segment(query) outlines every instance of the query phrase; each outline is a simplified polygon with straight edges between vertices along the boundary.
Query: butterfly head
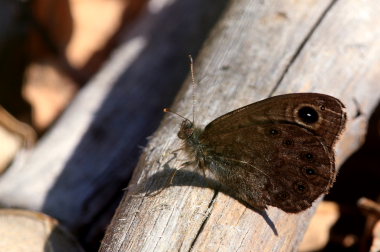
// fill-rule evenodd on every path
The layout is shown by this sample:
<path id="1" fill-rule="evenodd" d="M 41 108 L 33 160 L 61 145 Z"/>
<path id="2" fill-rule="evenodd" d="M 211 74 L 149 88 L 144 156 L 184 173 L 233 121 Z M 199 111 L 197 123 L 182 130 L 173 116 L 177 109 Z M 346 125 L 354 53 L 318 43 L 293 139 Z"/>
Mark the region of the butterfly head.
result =
<path id="1" fill-rule="evenodd" d="M 186 119 L 182 121 L 180 129 L 178 133 L 178 136 L 179 138 L 184 140 L 189 138 L 193 135 L 194 131 L 194 125 L 190 120 Z"/>
<path id="2" fill-rule="evenodd" d="M 193 122 L 181 115 L 175 112 L 174 112 L 167 108 L 166 109 L 165 107 L 164 112 L 168 112 L 180 117 L 184 119 L 181 124 L 180 131 L 179 129 L 178 136 L 179 138 L 184 140 L 188 139 L 192 137 L 195 129 L 194 124 Z"/>

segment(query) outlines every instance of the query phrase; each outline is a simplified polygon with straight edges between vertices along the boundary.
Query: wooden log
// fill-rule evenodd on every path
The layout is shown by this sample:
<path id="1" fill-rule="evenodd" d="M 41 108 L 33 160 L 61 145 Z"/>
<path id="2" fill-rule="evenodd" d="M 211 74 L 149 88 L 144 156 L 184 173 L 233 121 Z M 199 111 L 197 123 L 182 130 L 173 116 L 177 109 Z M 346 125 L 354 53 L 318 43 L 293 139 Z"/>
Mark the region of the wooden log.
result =
<path id="1" fill-rule="evenodd" d="M 336 148 L 337 167 L 362 143 L 366 122 L 380 97 L 379 73 L 380 51 L 378 26 L 380 22 L 380 4 L 374 1 L 286 1 L 260 1 L 242 0 L 233 1 L 213 31 L 195 64 L 196 74 L 201 81 L 196 88 L 195 122 L 203 126 L 215 118 L 239 107 L 276 94 L 299 92 L 317 92 L 329 94 L 341 99 L 347 108 L 348 116 L 347 127 Z M 172 185 L 154 197 L 141 197 L 136 191 L 157 191 L 165 186 L 165 182 L 175 169 L 180 167 L 186 157 L 182 151 L 170 154 L 182 145 L 176 135 L 180 119 L 167 116 L 145 149 L 136 168 L 131 184 L 140 184 L 124 196 L 102 243 L 100 251 L 296 251 L 318 202 L 310 209 L 298 214 L 288 214 L 276 208 L 270 207 L 264 216 L 247 208 L 231 197 L 212 189 L 202 175 L 197 175 L 195 166 L 177 172 Z M 171 108 L 188 118 L 192 117 L 192 89 L 189 78 Z M 357 117 L 359 109 L 363 114 Z"/>

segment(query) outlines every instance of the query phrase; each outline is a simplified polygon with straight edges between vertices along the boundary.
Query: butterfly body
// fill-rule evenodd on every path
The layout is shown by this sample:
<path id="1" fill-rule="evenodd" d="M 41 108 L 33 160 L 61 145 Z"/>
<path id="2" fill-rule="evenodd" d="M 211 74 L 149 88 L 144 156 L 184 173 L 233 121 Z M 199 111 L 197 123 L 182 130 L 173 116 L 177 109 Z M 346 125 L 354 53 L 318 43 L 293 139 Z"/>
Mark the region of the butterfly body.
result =
<path id="1" fill-rule="evenodd" d="M 333 146 L 344 127 L 346 118 L 343 104 L 337 99 L 327 95 L 312 93 L 303 93 L 277 96 L 251 104 L 221 116 L 210 123 L 202 130 L 188 120 L 183 121 L 178 135 L 185 143 L 187 153 L 196 160 L 199 168 L 210 171 L 220 183 L 228 189 L 230 193 L 254 208 L 261 210 L 271 205 L 291 213 L 299 212 L 310 207 L 313 201 L 323 194 L 327 193 L 335 180 L 336 175 Z"/>

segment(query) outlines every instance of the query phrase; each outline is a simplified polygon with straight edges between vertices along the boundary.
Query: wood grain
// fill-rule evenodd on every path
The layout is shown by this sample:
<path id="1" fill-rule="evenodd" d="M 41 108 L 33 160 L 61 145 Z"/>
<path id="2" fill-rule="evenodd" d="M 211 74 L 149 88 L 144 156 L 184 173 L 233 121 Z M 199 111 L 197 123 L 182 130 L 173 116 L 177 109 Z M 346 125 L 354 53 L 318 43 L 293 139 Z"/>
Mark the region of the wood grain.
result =
<path id="1" fill-rule="evenodd" d="M 376 12 L 380 10 L 380 4 L 369 1 L 280 1 L 274 2 L 244 1 L 234 1 L 217 25 L 198 58 L 195 67 L 200 83 L 196 88 L 195 122 L 203 126 L 218 116 L 242 106 L 275 94 L 295 92 L 318 92 L 332 95 L 342 100 L 348 108 L 349 124 L 337 147 L 337 162 L 338 166 L 360 145 L 367 116 L 355 117 L 358 108 L 354 103 L 355 98 L 360 105 L 360 109 L 367 115 L 371 113 L 380 97 L 380 91 L 378 82 L 380 57 L 379 30 L 374 29 L 380 22 Z M 269 208 L 265 217 L 245 207 L 232 198 L 209 188 L 200 175 L 194 175 L 196 167 L 187 167 L 168 189 L 153 197 L 135 197 L 136 190 L 124 196 L 104 239 L 101 251 L 295 251 L 302 238 L 315 207 L 300 214 L 287 214 L 276 208 Z M 132 181 L 146 186 L 146 191 L 155 191 L 165 185 L 165 176 L 170 176 L 170 171 L 179 168 L 186 158 L 180 151 L 175 158 L 170 152 L 181 147 L 180 141 L 176 136 L 180 119 L 167 116 L 151 139 L 140 160 Z M 189 79 L 179 95 L 172 109 L 188 118 L 192 116 L 192 91 Z"/>
<path id="2" fill-rule="evenodd" d="M 160 4 L 153 6 L 128 34 L 125 41 L 98 75 L 81 92 L 55 126 L 32 151 L 21 153 L 7 172 L 0 179 L 0 200 L 2 204 L 44 211 L 59 219 L 73 231 L 82 234 L 82 243 L 94 240 L 99 228 L 104 226 L 118 201 L 118 193 L 126 184 L 139 153 L 137 146 L 146 144 L 145 137 L 153 132 L 162 116 L 161 108 L 169 105 L 176 90 L 175 85 L 183 80 L 187 70 L 187 53 L 196 51 L 207 31 L 202 22 L 208 20 L 206 27 L 212 26 L 210 15 L 216 18 L 224 6 L 224 1 L 173 1 L 160 9 Z M 337 146 L 337 162 L 338 166 L 361 144 L 367 120 L 380 98 L 379 78 L 380 48 L 379 42 L 380 4 L 372 0 L 321 1 L 297 1 L 289 0 L 271 1 L 239 0 L 230 2 L 196 59 L 195 72 L 200 83 L 196 88 L 195 122 L 202 126 L 219 116 L 239 107 L 276 94 L 295 92 L 319 92 L 335 96 L 346 103 L 349 121 L 345 132 Z M 142 153 L 130 185 L 129 194 L 125 194 L 103 239 L 100 251 L 295 251 L 313 213 L 314 208 L 299 214 L 286 214 L 277 208 L 269 208 L 266 217 L 248 209 L 232 198 L 212 189 L 210 183 L 190 165 L 176 174 L 172 185 L 153 197 L 131 197 L 141 190 L 152 192 L 160 190 L 175 169 L 179 168 L 186 158 L 181 151 L 171 154 L 182 145 L 176 136 L 180 120 L 171 116 L 166 116 Z M 171 109 L 187 117 L 192 118 L 192 87 L 188 78 Z M 358 109 L 363 113 L 360 117 L 356 117 Z"/>

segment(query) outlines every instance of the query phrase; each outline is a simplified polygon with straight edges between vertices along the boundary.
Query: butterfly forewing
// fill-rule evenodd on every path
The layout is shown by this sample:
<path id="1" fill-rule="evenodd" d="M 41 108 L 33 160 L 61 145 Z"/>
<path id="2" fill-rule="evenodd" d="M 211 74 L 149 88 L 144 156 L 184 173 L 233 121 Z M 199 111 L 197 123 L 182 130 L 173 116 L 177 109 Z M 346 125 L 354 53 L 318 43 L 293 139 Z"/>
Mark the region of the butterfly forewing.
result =
<path id="1" fill-rule="evenodd" d="M 209 135 L 216 134 L 223 132 L 230 132 L 250 125 L 255 123 L 259 124 L 267 121 L 281 123 L 294 123 L 301 127 L 305 127 L 314 132 L 315 135 L 320 136 L 327 146 L 332 147 L 344 127 L 346 119 L 346 115 L 343 110 L 344 106 L 338 99 L 327 95 L 315 93 L 296 93 L 276 96 L 248 105 L 228 113 L 216 119 L 207 125 L 205 129 Z M 314 122 L 310 123 L 303 121 L 300 117 L 300 110 L 305 107 L 311 107 L 318 113 L 318 120 Z"/>

